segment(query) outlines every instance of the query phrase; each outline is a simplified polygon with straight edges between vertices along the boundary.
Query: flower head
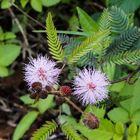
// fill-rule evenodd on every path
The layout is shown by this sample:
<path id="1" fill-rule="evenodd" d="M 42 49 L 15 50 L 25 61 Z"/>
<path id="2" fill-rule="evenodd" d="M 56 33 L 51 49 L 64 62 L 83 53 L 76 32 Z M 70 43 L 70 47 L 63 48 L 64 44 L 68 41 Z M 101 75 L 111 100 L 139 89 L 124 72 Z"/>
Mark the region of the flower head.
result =
<path id="1" fill-rule="evenodd" d="M 82 104 L 86 105 L 89 104 L 94 104 L 108 97 L 108 94 L 107 85 L 109 85 L 109 82 L 107 78 L 104 73 L 101 73 L 101 71 L 93 69 L 86 69 L 85 67 L 85 69 L 79 72 L 78 76 L 75 77 L 74 84 L 74 90 L 76 90 L 72 93 L 75 95 L 81 100 Z"/>
<path id="2" fill-rule="evenodd" d="M 26 64 L 24 69 L 25 71 L 25 80 L 28 84 L 29 87 L 32 87 L 32 84 L 36 82 L 40 83 L 42 84 L 42 88 L 45 88 L 47 86 L 51 86 L 57 83 L 58 81 L 58 77 L 60 73 L 60 69 L 56 68 L 56 63 L 50 60 L 49 60 L 47 56 L 38 55 L 38 57 L 36 58 L 31 58 L 29 64 Z"/>

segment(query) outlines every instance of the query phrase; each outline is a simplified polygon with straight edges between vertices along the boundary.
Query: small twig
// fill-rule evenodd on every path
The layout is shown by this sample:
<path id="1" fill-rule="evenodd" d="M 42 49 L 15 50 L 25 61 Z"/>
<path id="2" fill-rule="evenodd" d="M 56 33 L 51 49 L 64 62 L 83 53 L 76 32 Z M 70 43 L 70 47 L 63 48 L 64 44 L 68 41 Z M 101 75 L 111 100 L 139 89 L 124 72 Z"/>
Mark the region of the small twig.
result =
<path id="1" fill-rule="evenodd" d="M 71 107 L 73 107 L 82 114 L 84 114 L 84 112 L 74 103 L 68 98 L 66 97 L 64 97 L 67 102 L 71 105 L 73 106 Z"/>
<path id="2" fill-rule="evenodd" d="M 104 6 L 97 4 L 99 3 L 93 2 L 88 2 L 88 4 L 89 4 L 100 9 L 101 10 L 102 10 L 106 7 L 102 7 Z"/>
<path id="3" fill-rule="evenodd" d="M 51 91 L 50 95 L 51 94 L 59 96 L 63 96 L 60 94 L 60 91 Z"/>
<path id="4" fill-rule="evenodd" d="M 26 34 L 19 21 L 16 17 L 12 9 L 10 8 L 9 7 L 9 11 L 13 19 L 16 23 L 23 37 L 25 44 L 24 52 L 25 50 L 26 52 L 26 49 L 31 57 L 31 53 L 32 54 L 31 49 L 30 51 L 28 47 L 30 46 L 29 45 L 28 40 Z M 25 53 L 23 53 L 23 57 L 25 60 L 25 55 L 26 57 Z"/>
<path id="5" fill-rule="evenodd" d="M 98 8 L 102 10 L 104 9 L 104 7 L 95 2 L 94 2 L 91 4 Z"/>
<path id="6" fill-rule="evenodd" d="M 133 83 L 130 81 L 132 77 L 140 71 L 140 67 L 137 68 L 137 69 L 132 72 L 132 73 L 127 75 L 127 76 L 117 80 L 110 81 L 111 85 L 112 84 L 124 81 L 128 82 L 128 84 L 133 84 L 137 79 L 134 80 Z"/>
<path id="7" fill-rule="evenodd" d="M 74 103 L 68 98 L 62 95 L 60 91 L 52 91 L 51 94 L 59 96 L 64 97 L 65 100 L 74 108 L 81 113 L 84 114 L 84 112 Z"/>
<path id="8" fill-rule="evenodd" d="M 13 3 L 11 4 L 23 14 L 30 19 L 39 25 L 43 28 L 46 29 L 46 27 L 41 23 L 35 19 L 33 18 L 21 9 L 15 4 Z"/>
<path id="9" fill-rule="evenodd" d="M 29 45 L 28 40 L 24 31 L 19 21 L 16 17 L 14 13 L 10 7 L 9 10 L 9 11 L 13 19 L 14 19 L 18 26 L 23 36 L 25 43 L 28 48 Z"/>
<path id="10" fill-rule="evenodd" d="M 0 109 L 6 112 L 12 112 L 11 109 L 9 109 L 5 102 L 3 102 L 5 101 L 0 98 L 0 102 L 2 105 L 1 107 L 0 105 Z"/>
<path id="11" fill-rule="evenodd" d="M 61 69 L 62 72 L 66 64 L 64 63 Z"/>
<path id="12" fill-rule="evenodd" d="M 126 81 L 128 77 L 128 76 L 122 78 L 121 79 L 110 81 L 111 84 L 118 83 L 119 82 Z"/>

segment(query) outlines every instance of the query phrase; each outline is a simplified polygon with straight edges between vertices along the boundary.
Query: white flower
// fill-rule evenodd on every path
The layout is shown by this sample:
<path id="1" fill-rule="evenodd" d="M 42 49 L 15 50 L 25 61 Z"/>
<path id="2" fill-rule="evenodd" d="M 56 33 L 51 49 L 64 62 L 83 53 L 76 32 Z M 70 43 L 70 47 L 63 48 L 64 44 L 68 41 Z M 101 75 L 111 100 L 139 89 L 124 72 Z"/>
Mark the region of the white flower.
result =
<path id="1" fill-rule="evenodd" d="M 85 69 L 79 72 L 78 76 L 75 77 L 74 84 L 74 89 L 75 91 L 73 92 L 74 96 L 75 94 L 80 101 L 81 99 L 82 104 L 85 105 L 90 104 L 94 104 L 98 102 L 103 100 L 108 97 L 108 91 L 107 87 L 109 84 L 109 82 L 107 78 L 104 73 L 101 73 L 101 71 L 93 69 L 86 69 L 85 67 Z"/>
<path id="2" fill-rule="evenodd" d="M 28 60 L 30 60 L 29 64 L 25 64 L 25 69 L 24 67 L 25 73 L 25 80 L 28 84 L 29 87 L 31 87 L 31 85 L 35 82 L 39 82 L 41 83 L 43 88 L 45 88 L 47 86 L 52 86 L 58 82 L 58 77 L 60 73 L 60 69 L 56 68 L 56 63 L 50 60 L 49 60 L 47 56 L 38 55 L 37 58 L 32 58 Z"/>

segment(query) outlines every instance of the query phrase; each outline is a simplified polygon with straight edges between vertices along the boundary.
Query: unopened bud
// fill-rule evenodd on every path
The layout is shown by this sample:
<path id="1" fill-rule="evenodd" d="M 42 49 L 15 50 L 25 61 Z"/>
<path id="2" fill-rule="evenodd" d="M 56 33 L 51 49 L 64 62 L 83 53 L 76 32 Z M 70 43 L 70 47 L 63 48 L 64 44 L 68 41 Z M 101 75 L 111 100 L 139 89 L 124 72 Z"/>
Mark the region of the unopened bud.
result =
<path id="1" fill-rule="evenodd" d="M 84 116 L 86 117 L 84 118 L 83 122 L 87 127 L 91 129 L 95 129 L 99 127 L 99 121 L 97 117 L 93 114 L 92 113 L 88 113 Z"/>
<path id="2" fill-rule="evenodd" d="M 39 96 L 42 100 L 43 99 L 47 98 L 48 94 L 47 91 L 43 90 L 39 92 Z"/>
<path id="3" fill-rule="evenodd" d="M 72 91 L 71 87 L 67 86 L 61 86 L 60 88 L 60 92 L 65 95 L 69 95 L 73 92 Z"/>
<path id="4" fill-rule="evenodd" d="M 49 92 L 53 89 L 49 86 L 46 86 L 45 89 Z"/>
<path id="5" fill-rule="evenodd" d="M 37 95 L 37 93 L 31 93 L 30 96 L 31 99 L 36 99 Z"/>
<path id="6" fill-rule="evenodd" d="M 65 101 L 66 100 L 62 97 L 55 96 L 55 100 L 57 105 L 62 105 Z"/>
<path id="7" fill-rule="evenodd" d="M 42 89 L 42 84 L 39 82 L 34 82 L 32 85 L 32 89 L 36 91 L 36 92 L 40 92 Z"/>

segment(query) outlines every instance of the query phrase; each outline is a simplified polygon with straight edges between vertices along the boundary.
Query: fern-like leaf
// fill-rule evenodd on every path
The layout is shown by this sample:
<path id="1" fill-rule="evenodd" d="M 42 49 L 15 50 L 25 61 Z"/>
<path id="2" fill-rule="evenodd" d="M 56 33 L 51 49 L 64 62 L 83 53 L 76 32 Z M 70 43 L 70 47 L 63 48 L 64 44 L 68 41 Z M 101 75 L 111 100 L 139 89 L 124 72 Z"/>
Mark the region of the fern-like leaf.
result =
<path id="1" fill-rule="evenodd" d="M 114 55 L 109 56 L 106 58 L 104 59 L 107 61 L 111 63 L 112 62 L 116 64 L 122 65 L 120 64 L 138 64 L 140 59 L 140 49 L 135 49 L 137 50 L 131 50 L 133 51 L 129 50 L 131 51 L 122 52 Z"/>
<path id="2" fill-rule="evenodd" d="M 111 31 L 111 33 L 120 33 L 124 31 L 128 28 L 129 22 L 127 15 L 122 11 L 124 10 L 121 10 L 121 9 L 114 6 L 113 6 L 109 9 L 105 9 L 101 16 L 99 23 L 100 27 L 99 28 L 101 31 L 106 30 L 107 30 L 107 29 Z"/>
<path id="3" fill-rule="evenodd" d="M 128 18 L 126 14 L 125 15 L 124 11 L 119 8 L 118 8 L 114 6 L 112 7 L 111 8 L 109 13 L 110 13 L 111 28 L 111 31 L 115 33 L 119 33 L 125 31 L 127 29 L 128 25 L 129 21 L 128 23 Z"/>
<path id="4" fill-rule="evenodd" d="M 103 31 L 105 32 L 99 32 L 94 35 L 89 37 L 84 41 L 77 47 L 73 50 L 73 51 L 68 57 L 68 62 L 71 63 L 77 62 L 80 58 L 88 53 L 88 52 L 93 51 L 95 52 L 96 51 L 102 48 L 100 48 L 101 43 L 108 35 L 108 31 Z"/>
<path id="5" fill-rule="evenodd" d="M 60 40 L 62 43 L 63 45 L 64 43 L 64 56 L 67 57 L 70 53 L 71 55 L 71 53 L 74 49 L 75 48 L 80 45 L 81 41 L 80 39 L 72 37 L 70 37 L 66 35 L 60 34 L 62 35 L 59 35 Z"/>
<path id="6" fill-rule="evenodd" d="M 95 54 L 92 52 L 94 51 L 87 53 L 85 56 L 81 57 L 82 58 L 78 61 L 78 65 L 83 66 L 95 66 L 96 58 L 95 59 Z"/>
<path id="7" fill-rule="evenodd" d="M 138 28 L 136 27 L 132 27 L 130 28 L 123 33 L 117 38 L 116 38 L 107 50 L 106 55 L 108 55 L 120 52 L 126 51 L 130 49 L 134 49 L 136 43 L 140 37 L 140 32 Z"/>
<path id="8" fill-rule="evenodd" d="M 73 126 L 67 125 L 62 125 L 61 128 L 63 132 L 67 137 L 69 140 L 82 140 L 82 139 L 78 133 L 71 127 Z"/>
<path id="9" fill-rule="evenodd" d="M 53 122 L 47 121 L 44 125 L 35 132 L 34 133 L 32 137 L 31 136 L 31 140 L 46 140 L 49 136 L 50 135 L 55 131 L 58 126 L 56 123 L 57 122 L 51 121 Z"/>
<path id="10" fill-rule="evenodd" d="M 61 62 L 64 60 L 64 54 L 62 46 L 60 41 L 57 35 L 57 32 L 53 22 L 52 19 L 51 13 L 48 13 L 48 16 L 46 20 L 46 26 L 47 36 L 48 42 L 50 53 L 51 53 L 53 58 Z"/>
<path id="11" fill-rule="evenodd" d="M 102 14 L 99 21 L 99 30 L 102 31 L 106 30 L 110 30 L 111 24 L 109 18 L 109 14 L 108 9 L 105 9 Z"/>

